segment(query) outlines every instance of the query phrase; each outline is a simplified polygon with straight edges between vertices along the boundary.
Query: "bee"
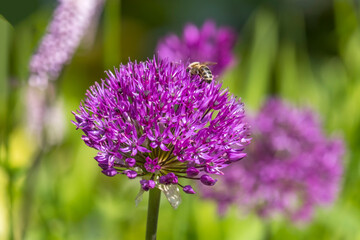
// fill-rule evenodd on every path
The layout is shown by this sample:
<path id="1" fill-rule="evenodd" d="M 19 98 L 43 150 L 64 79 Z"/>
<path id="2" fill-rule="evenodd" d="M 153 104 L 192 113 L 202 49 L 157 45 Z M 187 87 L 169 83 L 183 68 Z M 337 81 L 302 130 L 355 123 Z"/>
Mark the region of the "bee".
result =
<path id="1" fill-rule="evenodd" d="M 208 83 L 211 83 L 213 80 L 213 76 L 211 71 L 208 66 L 216 64 L 217 63 L 211 62 L 203 62 L 205 63 L 197 62 L 193 62 L 188 65 L 188 69 L 191 75 L 199 75 L 202 79 Z"/>

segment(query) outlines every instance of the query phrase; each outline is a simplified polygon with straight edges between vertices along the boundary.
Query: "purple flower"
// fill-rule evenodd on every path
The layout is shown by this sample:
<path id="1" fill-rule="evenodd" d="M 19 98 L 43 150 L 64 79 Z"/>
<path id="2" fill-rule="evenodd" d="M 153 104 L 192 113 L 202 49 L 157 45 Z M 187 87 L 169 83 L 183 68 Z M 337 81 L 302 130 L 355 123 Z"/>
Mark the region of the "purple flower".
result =
<path id="1" fill-rule="evenodd" d="M 124 170 L 123 173 L 126 174 L 129 179 L 133 179 L 137 177 L 137 172 L 132 170 Z"/>
<path id="2" fill-rule="evenodd" d="M 112 177 L 118 174 L 118 173 L 115 169 L 111 168 L 106 168 L 108 169 L 105 169 L 101 172 L 107 176 Z"/>
<path id="3" fill-rule="evenodd" d="M 144 62 L 134 63 L 130 62 L 126 65 L 122 65 L 113 72 L 107 72 L 108 77 L 99 84 L 95 83 L 86 94 L 86 98 L 75 114 L 75 126 L 84 132 L 83 139 L 87 145 L 100 151 L 95 158 L 105 175 L 114 176 L 114 170 L 131 178 L 135 176 L 142 178 L 141 183 L 142 189 L 146 191 L 156 186 L 161 189 L 174 207 L 180 202 L 179 197 L 174 195 L 178 194 L 178 187 L 184 188 L 184 193 L 195 193 L 190 186 L 183 187 L 178 180 L 185 178 L 199 180 L 207 185 L 214 185 L 216 181 L 208 175 L 222 175 L 222 169 L 235 161 L 244 157 L 243 150 L 250 141 L 247 126 L 244 122 L 244 108 L 240 100 L 230 95 L 226 89 L 221 89 L 221 84 L 204 82 L 197 76 L 193 76 L 186 71 L 186 65 L 172 63 L 167 60 L 159 60 L 155 59 Z M 215 102 L 222 102 L 221 106 L 216 106 Z"/>
<path id="4" fill-rule="evenodd" d="M 31 75 L 29 80 L 30 86 L 35 86 L 46 87 L 49 79 L 53 80 L 57 78 L 65 64 L 70 61 L 74 53 L 86 31 L 92 22 L 92 20 L 96 14 L 102 7 L 104 0 L 84 0 L 80 1 L 76 0 L 59 0 L 59 4 L 54 13 L 53 18 L 41 43 L 38 48 L 37 52 L 33 56 L 30 62 L 30 69 Z"/>
<path id="5" fill-rule="evenodd" d="M 276 212 L 281 212 L 295 220 L 307 220 L 311 218 L 315 206 L 332 202 L 335 198 L 339 189 L 342 172 L 342 158 L 344 150 L 343 143 L 340 139 L 328 139 L 323 133 L 319 122 L 311 111 L 297 109 L 279 100 L 271 99 L 264 106 L 253 121 L 253 143 L 247 151 L 248 155 L 246 159 L 226 169 L 216 188 L 202 190 L 205 197 L 214 199 L 218 202 L 220 214 L 224 214 L 228 204 L 235 203 L 245 209 L 254 209 L 260 216 L 267 217 Z"/>
<path id="6" fill-rule="evenodd" d="M 55 85 L 48 80 L 56 80 L 65 64 L 69 62 L 88 28 L 95 21 L 101 10 L 104 0 L 59 0 L 59 4 L 54 12 L 53 17 L 41 42 L 37 50 L 32 57 L 29 65 L 30 77 L 29 77 L 26 100 L 27 110 L 27 124 L 29 129 L 40 142 L 45 134 L 47 140 L 46 144 L 55 144 L 61 141 L 63 137 L 65 128 L 63 121 L 64 115 L 61 101 L 56 101 L 55 92 Z"/>
<path id="7" fill-rule="evenodd" d="M 148 180 L 142 179 L 144 180 L 140 180 L 140 184 L 141 184 L 143 190 L 147 191 L 155 187 L 156 185 L 154 181 L 152 180 Z"/>
<path id="8" fill-rule="evenodd" d="M 57 144 L 61 142 L 65 134 L 66 130 L 65 123 L 64 105 L 62 99 L 57 99 L 54 95 L 54 85 L 49 83 L 47 89 L 43 89 L 36 87 L 32 86 L 28 86 L 26 90 L 26 117 L 27 129 L 32 133 L 34 144 L 37 140 L 42 147 L 45 143 L 48 147 L 49 146 Z M 46 138 L 46 142 L 43 142 L 44 137 Z"/>
<path id="9" fill-rule="evenodd" d="M 184 185 L 183 191 L 189 194 L 195 194 L 196 193 L 190 185 L 186 185 L 185 187 Z"/>
<path id="10" fill-rule="evenodd" d="M 187 176 L 192 177 L 194 177 L 198 175 L 200 171 L 196 168 L 194 167 L 190 167 L 186 170 Z"/>
<path id="11" fill-rule="evenodd" d="M 136 160 L 133 158 L 127 158 L 125 161 L 128 166 L 130 167 L 134 167 L 136 163 Z"/>
<path id="12" fill-rule="evenodd" d="M 146 157 L 145 161 L 144 166 L 147 172 L 151 173 L 155 173 L 155 172 L 160 170 L 161 168 L 161 167 L 158 163 L 158 158 L 153 159 L 153 161 L 150 157 Z"/>
<path id="13" fill-rule="evenodd" d="M 162 176 L 160 176 L 159 181 L 159 183 L 168 185 L 171 184 L 176 184 L 178 183 L 178 179 L 176 175 L 173 173 L 171 172 L 166 175 Z"/>
<path id="14" fill-rule="evenodd" d="M 157 46 L 157 50 L 159 57 L 163 59 L 167 58 L 178 63 L 179 61 L 186 62 L 188 61 L 193 62 L 214 62 L 218 64 L 210 67 L 215 76 L 221 75 L 224 70 L 234 64 L 235 60 L 235 57 L 232 52 L 236 42 L 236 33 L 231 29 L 227 27 L 216 28 L 215 22 L 208 20 L 204 24 L 200 30 L 194 24 L 189 24 L 185 26 L 182 38 L 172 34 L 166 37 L 159 42 Z"/>
<path id="15" fill-rule="evenodd" d="M 215 185 L 215 184 L 217 180 L 215 180 L 208 175 L 205 174 L 200 177 L 200 181 L 205 185 L 211 186 Z"/>

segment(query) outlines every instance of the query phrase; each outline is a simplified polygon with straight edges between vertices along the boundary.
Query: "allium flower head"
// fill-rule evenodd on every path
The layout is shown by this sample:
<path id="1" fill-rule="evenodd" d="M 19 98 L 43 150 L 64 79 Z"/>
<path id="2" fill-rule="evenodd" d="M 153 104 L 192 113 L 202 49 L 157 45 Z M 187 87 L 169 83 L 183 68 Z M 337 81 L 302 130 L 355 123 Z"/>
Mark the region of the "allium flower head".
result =
<path id="1" fill-rule="evenodd" d="M 157 50 L 159 57 L 163 59 L 168 58 L 173 61 L 180 61 L 184 62 L 188 61 L 193 62 L 213 62 L 218 63 L 210 68 L 214 75 L 220 75 L 223 71 L 234 63 L 235 58 L 232 52 L 236 42 L 236 35 L 234 31 L 229 28 L 225 27 L 216 28 L 215 22 L 208 20 L 204 24 L 200 30 L 194 24 L 189 24 L 185 26 L 182 38 L 180 38 L 173 34 L 166 37 L 158 43 Z"/>
<path id="2" fill-rule="evenodd" d="M 84 132 L 82 139 L 89 146 L 98 150 L 98 154 L 95 158 L 105 175 L 112 176 L 123 174 L 131 179 L 139 177 L 142 190 L 147 191 L 152 188 L 157 187 L 163 191 L 173 207 L 177 207 L 180 202 L 178 186 L 182 188 L 184 192 L 191 194 L 196 193 L 190 185 L 182 186 L 181 179 L 189 179 L 200 180 L 203 184 L 211 186 L 215 184 L 214 175 L 222 175 L 222 169 L 230 164 L 245 157 L 244 148 L 249 142 L 247 125 L 244 121 L 244 111 L 243 104 L 226 90 L 221 89 L 221 84 L 203 82 L 198 76 L 192 76 L 186 70 L 186 66 L 163 60 L 152 59 L 145 62 L 130 62 L 126 65 L 122 65 L 113 72 L 107 71 L 107 78 L 100 83 L 96 83 L 87 91 L 85 100 L 75 114 L 76 121 L 75 125 Z"/>
<path id="3" fill-rule="evenodd" d="M 216 189 L 204 189 L 203 193 L 205 197 L 214 199 L 218 202 L 220 213 L 224 214 L 228 204 L 235 203 L 244 209 L 254 209 L 260 216 L 267 217 L 276 212 L 282 213 L 290 217 L 294 220 L 306 220 L 310 219 L 315 206 L 332 202 L 336 197 L 341 179 L 342 169 L 343 142 L 338 139 L 328 139 L 323 133 L 319 122 L 311 111 L 297 109 L 277 99 L 271 99 L 265 104 L 252 123 L 253 133 L 253 142 L 247 150 L 248 156 L 242 161 L 225 170 L 225 175 L 220 179 L 220 183 Z"/>

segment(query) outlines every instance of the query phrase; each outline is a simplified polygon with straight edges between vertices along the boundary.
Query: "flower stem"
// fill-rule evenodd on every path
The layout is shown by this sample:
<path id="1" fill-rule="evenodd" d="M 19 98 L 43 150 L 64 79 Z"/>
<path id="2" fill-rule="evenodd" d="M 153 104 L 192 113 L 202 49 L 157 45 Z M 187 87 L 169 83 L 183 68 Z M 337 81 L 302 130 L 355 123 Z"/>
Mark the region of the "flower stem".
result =
<path id="1" fill-rule="evenodd" d="M 146 236 L 146 240 L 155 240 L 156 238 L 157 227 L 159 208 L 160 203 L 161 191 L 157 188 L 152 188 L 154 189 L 150 189 L 148 207 L 147 223 Z"/>

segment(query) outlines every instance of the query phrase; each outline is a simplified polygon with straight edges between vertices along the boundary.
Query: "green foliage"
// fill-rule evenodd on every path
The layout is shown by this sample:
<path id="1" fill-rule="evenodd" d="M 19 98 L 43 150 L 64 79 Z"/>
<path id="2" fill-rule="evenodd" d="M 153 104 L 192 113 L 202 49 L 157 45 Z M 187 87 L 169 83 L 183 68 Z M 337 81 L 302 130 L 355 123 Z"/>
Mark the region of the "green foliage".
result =
<path id="1" fill-rule="evenodd" d="M 166 1 L 157 1 L 156 4 L 169 11 L 167 15 L 151 16 L 152 9 L 140 10 L 147 16 L 125 12 L 128 5 L 122 6 L 119 1 L 108 0 L 91 48 L 79 48 L 74 58 L 64 71 L 57 84 L 59 97 L 65 100 L 66 135 L 63 141 L 49 149 L 39 150 L 35 142 L 26 134 L 25 125 L 24 89 L 28 75 L 28 62 L 45 29 L 50 13 L 48 9 L 34 11 L 12 28 L 0 17 L 0 98 L 1 152 L 0 197 L 0 210 L 7 213 L 0 216 L 0 238 L 13 237 L 8 233 L 13 222 L 14 237 L 18 239 L 142 239 L 145 235 L 147 200 L 147 194 L 139 205 L 135 207 L 134 199 L 139 189 L 139 182 L 127 180 L 123 175 L 110 178 L 102 175 L 93 157 L 97 154 L 82 143 L 80 134 L 70 122 L 73 118 L 69 111 L 77 108 L 88 86 L 104 77 L 103 70 L 118 66 L 120 60 L 135 59 L 144 54 L 140 49 L 155 47 L 148 44 L 161 37 L 165 31 L 180 32 L 183 24 L 173 19 L 171 12 L 178 9 L 168 8 Z M 218 217 L 215 204 L 183 193 L 183 202 L 177 210 L 173 210 L 163 197 L 161 202 L 158 229 L 158 239 L 347 239 L 360 239 L 360 193 L 358 189 L 360 182 L 360 39 L 359 6 L 351 1 L 334 0 L 333 5 L 325 5 L 323 12 L 310 3 L 292 6 L 284 1 L 284 6 L 271 6 L 259 3 L 250 8 L 247 15 L 239 16 L 239 22 L 233 22 L 234 18 L 218 17 L 220 22 L 230 21 L 229 25 L 237 26 L 240 30 L 240 41 L 236 50 L 239 60 L 236 66 L 226 74 L 224 83 L 233 93 L 242 97 L 249 111 L 256 110 L 268 96 L 280 96 L 301 106 L 308 106 L 319 112 L 327 133 L 341 135 L 347 143 L 347 152 L 344 159 L 345 173 L 339 199 L 333 207 L 319 208 L 311 223 L 298 226 L 280 218 L 266 223 L 254 215 L 242 213 L 234 205 L 223 219 Z M 322 15 L 328 13 L 335 27 L 328 33 L 331 39 L 312 33 L 309 29 L 314 23 L 320 32 L 328 29 L 327 22 L 321 22 Z M 199 9 L 199 17 L 208 18 L 205 4 L 203 9 Z M 6 210 L 12 200 L 13 219 L 9 222 L 10 212 Z M 144 20 L 157 17 L 150 27 Z M 124 52 L 135 54 L 130 56 L 119 55 Z M 322 44 L 316 45 L 315 40 L 320 38 Z M 177 29 L 169 29 L 165 27 L 177 25 Z M 226 1 L 222 4 L 231 5 L 232 1 Z M 315 11 L 309 14 L 309 7 Z M 312 50 L 315 44 L 316 52 Z"/>

